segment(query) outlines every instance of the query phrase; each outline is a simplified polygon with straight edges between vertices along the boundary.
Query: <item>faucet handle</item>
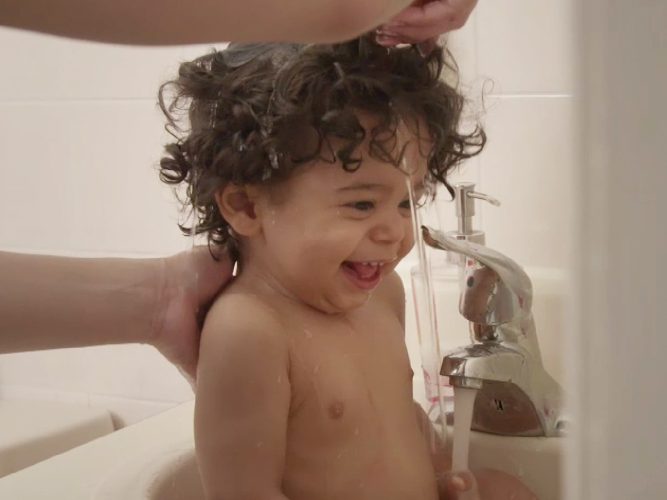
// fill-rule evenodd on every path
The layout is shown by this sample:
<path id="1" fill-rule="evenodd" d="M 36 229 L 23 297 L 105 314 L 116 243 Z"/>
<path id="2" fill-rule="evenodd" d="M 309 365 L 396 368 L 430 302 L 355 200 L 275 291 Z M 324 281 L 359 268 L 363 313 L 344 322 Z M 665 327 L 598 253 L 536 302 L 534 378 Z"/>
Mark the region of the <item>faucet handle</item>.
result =
<path id="1" fill-rule="evenodd" d="M 504 254 L 470 241 L 461 240 L 422 225 L 422 234 L 424 243 L 432 247 L 463 255 L 473 264 L 466 267 L 465 281 L 460 304 L 460 311 L 468 320 L 482 325 L 497 326 L 529 315 L 532 303 L 532 285 L 529 277 L 519 265 Z"/>
<path id="2" fill-rule="evenodd" d="M 518 295 L 505 284 L 496 271 L 485 265 L 478 262 L 472 266 L 466 269 L 465 280 L 460 296 L 459 309 L 460 313 L 472 323 L 481 327 L 498 326 L 510 322 L 521 313 L 521 308 Z"/>

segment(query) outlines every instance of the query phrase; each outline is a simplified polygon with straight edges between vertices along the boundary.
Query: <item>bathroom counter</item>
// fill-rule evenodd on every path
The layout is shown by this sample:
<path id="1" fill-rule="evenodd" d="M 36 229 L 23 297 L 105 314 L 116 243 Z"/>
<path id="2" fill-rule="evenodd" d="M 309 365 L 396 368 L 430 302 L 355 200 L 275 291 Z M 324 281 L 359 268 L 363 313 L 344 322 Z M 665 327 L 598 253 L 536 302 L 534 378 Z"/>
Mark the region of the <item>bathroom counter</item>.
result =
<path id="1" fill-rule="evenodd" d="M 105 435 L 113 432 L 114 428 L 109 411 L 78 405 L 45 401 L 13 401 L 0 400 L 0 477 L 10 474 Z"/>
<path id="2" fill-rule="evenodd" d="M 194 402 L 191 401 L 131 426 L 122 429 L 24 469 L 0 479 L 0 498 L 28 500 L 51 500 L 55 499 L 88 500 L 95 498 L 98 490 L 104 482 L 116 469 L 125 465 L 136 457 L 149 453 L 159 453 L 160 448 L 169 449 L 175 443 L 181 443 L 189 440 L 194 442 L 193 431 L 193 420 Z"/>

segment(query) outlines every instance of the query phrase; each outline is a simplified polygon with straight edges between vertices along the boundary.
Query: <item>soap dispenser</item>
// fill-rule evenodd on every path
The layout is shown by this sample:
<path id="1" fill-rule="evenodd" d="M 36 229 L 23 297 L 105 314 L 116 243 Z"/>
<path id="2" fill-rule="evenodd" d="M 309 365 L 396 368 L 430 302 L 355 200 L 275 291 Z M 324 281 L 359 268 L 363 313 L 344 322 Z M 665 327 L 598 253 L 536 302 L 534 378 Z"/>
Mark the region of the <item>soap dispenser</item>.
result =
<path id="1" fill-rule="evenodd" d="M 468 321 L 458 312 L 458 304 L 461 288 L 461 284 L 466 266 L 474 264 L 458 253 L 450 252 L 437 252 L 433 255 L 428 255 L 424 265 L 429 271 L 431 280 L 426 280 L 420 264 L 411 268 L 411 282 L 419 340 L 426 397 L 430 407 L 429 415 L 439 408 L 446 413 L 453 410 L 454 394 L 447 378 L 439 376 L 441 355 L 448 351 L 471 343 Z M 485 232 L 474 228 L 475 203 L 477 199 L 486 201 L 496 206 L 500 205 L 499 201 L 487 195 L 475 191 L 475 184 L 471 182 L 460 182 L 453 185 L 455 212 L 457 219 L 457 229 L 446 232 L 447 236 L 460 240 L 470 241 L 481 245 L 485 245 Z M 440 396 L 442 405 L 438 401 Z"/>

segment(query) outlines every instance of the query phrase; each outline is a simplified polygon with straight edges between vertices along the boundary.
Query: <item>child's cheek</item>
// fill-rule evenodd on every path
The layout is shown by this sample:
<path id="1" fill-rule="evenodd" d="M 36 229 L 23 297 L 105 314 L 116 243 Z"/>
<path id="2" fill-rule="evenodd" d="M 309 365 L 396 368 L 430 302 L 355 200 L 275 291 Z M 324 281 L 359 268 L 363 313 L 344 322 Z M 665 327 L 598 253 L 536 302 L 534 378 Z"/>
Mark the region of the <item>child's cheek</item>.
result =
<path id="1" fill-rule="evenodd" d="M 407 255 L 411 251 L 414 246 L 414 241 L 413 230 L 411 226 L 408 228 L 409 232 L 404 241 L 402 245 L 401 254 L 399 257 L 401 259 Z"/>

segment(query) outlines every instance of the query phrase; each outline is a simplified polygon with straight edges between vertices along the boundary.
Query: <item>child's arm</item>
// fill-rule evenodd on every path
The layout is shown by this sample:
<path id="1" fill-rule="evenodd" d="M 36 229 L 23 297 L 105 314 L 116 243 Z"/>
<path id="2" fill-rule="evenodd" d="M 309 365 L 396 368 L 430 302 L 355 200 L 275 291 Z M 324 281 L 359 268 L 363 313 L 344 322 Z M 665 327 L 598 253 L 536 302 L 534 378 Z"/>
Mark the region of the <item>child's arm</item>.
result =
<path id="1" fill-rule="evenodd" d="M 197 456 L 206 498 L 212 500 L 222 498 L 245 499 L 286 500 L 281 491 L 286 443 L 286 433 L 290 398 L 289 363 L 288 348 L 280 324 L 268 311 L 252 301 L 233 295 L 214 306 L 206 320 L 201 343 L 195 411 L 195 439 Z"/>
<path id="2" fill-rule="evenodd" d="M 454 478 L 445 475 L 451 468 L 451 462 L 444 443 L 440 438 L 424 410 L 418 403 L 414 402 L 416 419 L 420 429 L 428 445 L 435 474 L 438 480 L 438 489 L 444 492 L 445 490 L 455 492 L 467 488 Z M 405 334 L 405 293 L 402 282 L 398 274 L 394 272 L 387 276 L 384 285 L 377 291 L 384 296 L 395 312 Z M 447 498 L 444 493 L 440 493 L 441 498 Z"/>
<path id="3" fill-rule="evenodd" d="M 471 474 L 466 472 L 453 474 L 451 470 L 451 464 L 450 454 L 445 442 L 442 440 L 425 411 L 419 404 L 415 402 L 415 407 L 419 426 L 430 450 L 431 460 L 436 478 L 438 490 L 438 495 L 440 500 L 454 500 L 458 497 L 459 493 L 469 490 L 475 484 Z"/>
<path id="4" fill-rule="evenodd" d="M 434 469 L 437 476 L 442 473 L 451 469 L 451 462 L 448 451 L 445 444 L 438 434 L 435 428 L 421 405 L 416 402 L 414 402 L 418 423 L 424 437 L 428 444 Z"/>
<path id="5" fill-rule="evenodd" d="M 429 448 L 435 475 L 437 480 L 439 500 L 456 500 L 460 494 L 476 487 L 478 500 L 538 500 L 518 478 L 500 471 L 488 469 L 475 471 L 474 475 L 466 471 L 451 471 L 451 461 L 449 451 L 434 427 L 428 416 L 421 406 L 415 402 L 416 419 Z M 405 304 L 405 295 L 401 280 L 395 272 L 386 277 L 386 282 L 380 291 L 385 296 L 396 312 L 399 320 L 404 330 Z"/>

